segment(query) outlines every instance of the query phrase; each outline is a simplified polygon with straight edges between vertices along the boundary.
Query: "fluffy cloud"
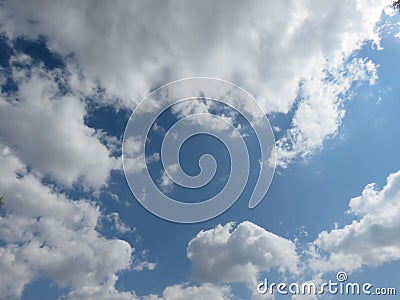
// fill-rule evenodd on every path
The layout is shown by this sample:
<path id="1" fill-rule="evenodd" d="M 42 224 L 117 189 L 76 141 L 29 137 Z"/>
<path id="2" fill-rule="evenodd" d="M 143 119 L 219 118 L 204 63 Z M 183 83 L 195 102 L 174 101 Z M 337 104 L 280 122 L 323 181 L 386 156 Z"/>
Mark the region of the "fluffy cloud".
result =
<path id="1" fill-rule="evenodd" d="M 3 142 L 12 148 L 24 162 L 32 168 L 39 176 L 49 176 L 58 183 L 69 186 L 79 181 L 86 187 L 98 189 L 107 184 L 110 170 L 118 167 L 117 160 L 111 156 L 109 150 L 101 143 L 99 134 L 93 129 L 86 126 L 84 120 L 86 113 L 85 103 L 76 96 L 70 93 L 63 94 L 60 84 L 69 79 L 59 70 L 51 72 L 45 70 L 41 67 L 33 67 L 29 57 L 25 56 L 11 57 L 12 70 L 12 77 L 18 85 L 18 92 L 0 96 L 0 128 Z"/>
<path id="2" fill-rule="evenodd" d="M 125 147 L 124 166 L 126 172 L 131 173 L 139 173 L 145 169 L 146 168 L 144 155 L 145 155 L 144 151 L 145 150 L 140 147 L 141 143 L 137 139 L 130 137 L 125 141 L 124 147 Z"/>
<path id="3" fill-rule="evenodd" d="M 371 60 L 361 59 L 355 59 L 350 62 L 329 71 L 324 71 L 331 79 L 327 80 L 322 73 L 320 77 L 304 82 L 301 92 L 303 99 L 299 104 L 292 120 L 292 126 L 281 139 L 277 141 L 277 164 L 285 168 L 293 160 L 299 158 L 305 158 L 322 147 L 324 140 L 329 137 L 336 135 L 343 119 L 345 115 L 344 104 L 348 97 L 344 97 L 354 82 L 361 81 L 368 81 L 372 86 L 377 78 L 377 67 Z"/>
<path id="4" fill-rule="evenodd" d="M 100 216 L 99 208 L 92 203 L 84 200 L 70 200 L 66 195 L 53 191 L 52 187 L 42 185 L 40 181 L 35 175 L 28 171 L 26 166 L 1 141 L 0 154 L 0 192 L 5 195 L 3 211 L 0 217 L 0 238 L 2 242 L 0 249 L 0 269 L 7 274 L 0 282 L 0 298 L 15 297 L 20 297 L 26 284 L 41 276 L 46 277 L 61 286 L 69 286 L 73 289 L 81 289 L 87 286 L 96 286 L 107 280 L 112 280 L 115 273 L 119 271 L 130 267 L 133 249 L 127 242 L 116 239 L 106 239 L 96 229 Z"/>
<path id="5" fill-rule="evenodd" d="M 400 259 L 400 237 L 398 233 L 400 232 L 400 171 L 388 176 L 386 185 L 381 190 L 377 190 L 374 184 L 370 184 L 365 187 L 361 196 L 354 198 L 350 201 L 350 212 L 355 214 L 357 218 L 352 223 L 341 228 L 336 229 L 329 232 L 325 231 L 321 232 L 316 240 L 313 244 L 313 252 L 315 252 L 315 256 L 310 263 L 310 267 L 319 272 L 335 271 L 340 270 L 352 271 L 360 268 L 363 266 L 376 266 L 388 262 Z"/>
<path id="6" fill-rule="evenodd" d="M 66 77 L 61 70 L 48 71 L 40 66 L 32 67 L 28 57 L 14 57 L 12 75 L 18 86 L 18 92 L 0 97 L 0 117 L 1 143 L 8 144 L 1 149 L 0 191 L 6 194 L 5 213 L 0 218 L 0 238 L 6 243 L 0 247 L 0 267 L 8 276 L 0 282 L 0 297 L 20 296 L 25 285 L 39 276 L 47 276 L 60 285 L 71 285 L 73 290 L 65 298 L 136 299 L 134 292 L 120 292 L 115 289 L 116 272 L 129 267 L 133 249 L 124 241 L 106 239 L 95 229 L 101 214 L 96 206 L 85 200 L 74 201 L 42 184 L 40 180 L 47 176 L 59 183 L 69 186 L 82 181 L 85 187 L 98 189 L 107 184 L 110 170 L 119 166 L 101 140 L 106 137 L 85 125 L 86 108 L 82 99 L 95 91 L 98 85 L 106 90 L 106 97 L 95 98 L 116 105 L 130 106 L 138 101 L 153 87 L 171 80 L 191 76 L 211 76 L 233 81 L 250 91 L 268 113 L 295 111 L 290 127 L 278 143 L 278 163 L 284 167 L 294 159 L 308 156 L 321 147 L 327 137 L 335 135 L 345 114 L 343 97 L 356 80 L 367 80 L 371 85 L 376 78 L 376 66 L 369 60 L 348 61 L 349 56 L 368 40 L 380 41 L 375 29 L 382 10 L 391 1 L 365 0 L 316 1 L 306 0 L 295 1 L 215 2 L 194 1 L 189 3 L 138 1 L 112 3 L 105 1 L 16 1 L 3 1 L 0 16 L 1 31 L 12 41 L 21 36 L 34 39 L 43 35 L 49 48 L 62 54 L 70 74 Z M 311 262 L 315 271 L 324 272 L 339 268 L 352 270 L 364 265 L 374 265 L 399 258 L 399 242 L 396 234 L 399 230 L 398 174 L 393 174 L 382 191 L 376 191 L 372 185 L 366 187 L 362 196 L 351 201 L 350 208 L 360 219 L 340 229 L 321 233 L 313 245 L 325 255 L 316 254 Z M 192 263 L 193 275 L 201 281 L 216 282 L 254 281 L 258 273 L 276 267 L 296 273 L 298 260 L 294 244 L 249 222 L 237 225 L 229 224 L 199 233 L 188 245 L 187 254 Z M 227 299 L 230 294 L 229 288 L 206 284 L 200 286 L 178 285 L 166 288 L 161 299 Z M 66 93 L 58 86 L 68 80 L 70 90 Z M 129 167 L 144 168 L 133 157 Z M 0 82 L 5 83 L 3 73 Z"/>
<path id="7" fill-rule="evenodd" d="M 297 273 L 298 257 L 295 250 L 295 246 L 292 242 L 267 231 L 260 227 L 248 221 L 239 224 L 235 227 L 233 223 L 229 223 L 223 226 L 219 225 L 213 229 L 199 232 L 197 236 L 189 242 L 187 250 L 187 255 L 192 264 L 192 271 L 195 278 L 203 282 L 221 283 L 224 282 L 245 282 L 252 283 L 256 282 L 258 273 L 262 271 L 267 271 L 273 267 L 278 267 L 280 271 L 288 270 L 293 273 Z"/>
<path id="8" fill-rule="evenodd" d="M 106 217 L 107 220 L 113 224 L 113 229 L 117 230 L 119 233 L 124 234 L 128 232 L 135 231 L 130 226 L 124 223 L 121 219 L 118 212 L 114 212 L 109 214 Z"/>
<path id="9" fill-rule="evenodd" d="M 232 299 L 231 289 L 227 286 L 218 286 L 207 283 L 199 286 L 194 286 L 187 283 L 170 286 L 166 287 L 161 296 L 152 294 L 140 297 L 137 296 L 135 292 L 121 292 L 115 289 L 115 284 L 118 277 L 114 274 L 111 279 L 101 285 L 91 286 L 86 286 L 71 292 L 61 299 L 70 300 L 90 299 L 107 300 L 185 300 L 189 299 L 198 300 L 206 300 L 210 299 L 217 300 L 227 300 Z"/>
<path id="10" fill-rule="evenodd" d="M 61 299 L 70 300 L 92 299 L 101 300 L 140 300 L 136 296 L 134 292 L 120 292 L 115 289 L 115 284 L 118 278 L 116 275 L 112 275 L 110 279 L 103 284 L 99 285 L 89 286 L 85 286 L 75 290 L 71 292 Z"/>
<path id="11" fill-rule="evenodd" d="M 303 253 L 297 252 L 293 242 L 277 236 L 250 222 L 244 222 L 235 227 L 233 223 L 229 223 L 223 226 L 219 225 L 213 229 L 201 232 L 188 243 L 187 255 L 191 262 L 194 277 L 203 282 L 221 283 L 240 282 L 255 283 L 260 271 L 267 271 L 272 267 L 289 270 L 293 280 L 302 282 L 307 278 L 312 278 L 312 282 L 319 282 L 328 272 L 343 271 L 349 272 L 357 270 L 364 266 L 374 267 L 400 259 L 400 241 L 398 233 L 400 229 L 400 171 L 388 176 L 386 185 L 379 191 L 373 183 L 366 186 L 363 191 L 361 196 L 351 199 L 349 213 L 355 214 L 355 219 L 351 224 L 329 231 L 322 231 L 316 240 L 309 244 L 309 250 Z M 292 299 L 316 299 L 303 296 L 296 296 Z M 258 299 L 258 295 L 254 294 L 254 299 Z M 298 271 L 300 267 L 302 271 L 300 275 Z M 299 264 L 300 257 L 303 263 Z"/>
<path id="12" fill-rule="evenodd" d="M 340 99 L 353 81 L 361 78 L 349 76 L 343 86 L 340 78 L 333 83 L 328 80 L 326 70 L 332 70 L 336 73 L 343 69 L 351 69 L 354 65 L 348 66 L 347 59 L 369 39 L 379 43 L 376 27 L 383 9 L 392 1 L 369 0 L 331 1 L 292 0 L 283 2 L 255 1 L 251 3 L 224 1 L 218 3 L 199 1 L 182 4 L 175 1 L 131 1 L 127 3 L 110 3 L 106 1 L 30 1 L 8 1 L 3 3 L 0 15 L 3 30 L 10 37 L 24 36 L 32 38 L 45 35 L 50 48 L 68 57 L 68 64 L 76 65 L 90 82 L 99 83 L 118 104 L 129 105 L 136 103 L 151 89 L 161 83 L 185 77 L 196 76 L 218 77 L 235 82 L 250 91 L 256 97 L 267 112 L 289 112 L 298 97 L 302 98 L 291 127 L 279 144 L 281 157 L 277 162 L 284 166 L 295 158 L 308 155 L 322 146 L 324 139 L 335 134 L 344 115 Z M 359 70 L 365 70 L 365 64 L 361 64 Z"/>

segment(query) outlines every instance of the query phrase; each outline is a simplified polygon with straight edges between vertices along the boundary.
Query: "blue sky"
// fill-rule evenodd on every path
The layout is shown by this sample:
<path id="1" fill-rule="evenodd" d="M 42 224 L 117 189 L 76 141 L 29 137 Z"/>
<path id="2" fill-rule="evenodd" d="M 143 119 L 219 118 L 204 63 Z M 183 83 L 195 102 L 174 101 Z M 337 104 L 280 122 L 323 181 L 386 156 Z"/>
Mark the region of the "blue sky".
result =
<path id="1" fill-rule="evenodd" d="M 400 162 L 398 158 L 400 121 L 399 82 L 398 71 L 400 67 L 398 16 L 378 0 L 367 3 L 322 1 L 318 4 L 293 0 L 286 6 L 273 2 L 244 5 L 193 3 L 180 6 L 172 1 L 161 3 L 119 2 L 113 8 L 107 2 L 29 3 L 4 1 L 0 16 L 0 168 L 0 195 L 5 195 L 0 217 L 0 274 L 8 274 L 0 282 L 0 299 L 200 299 L 274 299 L 269 295 L 257 295 L 257 284 L 265 278 L 277 282 L 325 281 L 336 278 L 336 272 L 346 271 L 352 282 L 371 282 L 377 287 L 396 287 L 399 294 Z M 276 171 L 268 192 L 257 208 L 249 209 L 248 202 L 258 176 L 260 150 L 252 130 L 242 130 L 252 167 L 244 192 L 228 210 L 216 217 L 200 223 L 182 224 L 165 220 L 150 213 L 135 198 L 129 187 L 122 168 L 122 147 L 124 130 L 134 107 L 151 91 L 169 82 L 193 76 L 216 77 L 238 85 L 253 95 L 268 117 L 276 138 Z M 229 154 L 223 144 L 210 136 L 200 135 L 186 141 L 179 154 L 181 166 L 191 176 L 199 172 L 198 158 L 205 153 L 213 155 L 218 164 L 217 173 L 208 186 L 193 190 L 167 185 L 169 197 L 185 202 L 192 202 L 210 198 L 223 188 L 230 168 Z M 155 122 L 165 130 L 185 115 L 205 112 L 220 115 L 227 112 L 198 101 L 191 106 L 171 108 Z M 164 133 L 160 129 L 150 132 L 147 154 L 160 151 Z M 147 168 L 162 191 L 162 161 L 156 158 Z M 329 296 L 307 297 L 275 295 L 275 299 L 315 299 L 358 298 L 363 296 Z M 235 125 L 247 125 L 241 116 L 234 118 Z M 133 168 L 138 170 L 142 167 L 135 162 Z M 393 299 L 397 296 L 373 297 Z"/>

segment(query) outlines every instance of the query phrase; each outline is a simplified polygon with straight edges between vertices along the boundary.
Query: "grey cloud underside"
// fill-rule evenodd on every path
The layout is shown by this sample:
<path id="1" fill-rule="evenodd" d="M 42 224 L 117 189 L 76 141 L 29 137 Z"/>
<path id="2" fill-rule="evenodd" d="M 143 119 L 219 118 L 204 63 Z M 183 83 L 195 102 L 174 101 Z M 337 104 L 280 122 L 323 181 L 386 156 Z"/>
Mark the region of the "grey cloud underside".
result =
<path id="1" fill-rule="evenodd" d="M 50 1 L 31 2 L 13 1 L 4 3 L 0 15 L 5 33 L 12 38 L 21 35 L 34 38 L 44 34 L 51 49 L 69 57 L 68 63 L 78 66 L 85 78 L 82 89 L 89 91 L 98 84 L 105 88 L 109 96 L 100 101 L 131 107 L 152 89 L 164 83 L 181 78 L 196 76 L 216 77 L 234 82 L 252 93 L 268 113 L 279 112 L 288 113 L 298 96 L 304 99 L 299 105 L 292 122 L 292 126 L 278 143 L 278 164 L 284 167 L 297 158 L 308 156 L 321 147 L 325 139 L 336 134 L 343 117 L 342 96 L 355 80 L 368 80 L 375 75 L 373 68 L 365 66 L 369 61 L 348 65 L 347 58 L 369 40 L 379 43 L 375 25 L 379 21 L 383 8 L 391 1 L 319 1 L 303 0 L 299 1 L 277 1 L 229 2 L 194 1 L 184 4 L 174 1 L 135 1 L 112 3 L 105 1 Z M 343 80 L 341 70 L 356 69 Z M 334 80 L 327 82 L 326 70 L 332 70 Z M 306 88 L 299 88 L 300 84 Z"/>

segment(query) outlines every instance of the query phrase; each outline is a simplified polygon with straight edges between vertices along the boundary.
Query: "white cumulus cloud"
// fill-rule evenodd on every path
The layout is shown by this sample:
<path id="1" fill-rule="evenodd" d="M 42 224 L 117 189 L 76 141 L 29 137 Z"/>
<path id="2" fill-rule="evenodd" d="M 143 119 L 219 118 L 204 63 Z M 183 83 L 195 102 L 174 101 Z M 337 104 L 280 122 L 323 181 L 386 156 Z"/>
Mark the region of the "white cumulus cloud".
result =
<path id="1" fill-rule="evenodd" d="M 125 241 L 117 239 L 106 239 L 96 229 L 101 214 L 99 208 L 92 203 L 85 200 L 71 200 L 66 195 L 53 191 L 51 187 L 43 185 L 37 177 L 28 171 L 26 167 L 1 140 L 0 155 L 0 190 L 4 197 L 3 211 L 0 217 L 0 239 L 5 243 L 0 246 L 0 270 L 8 276 L 3 276 L 0 282 L 0 298 L 15 297 L 20 297 L 26 285 L 40 277 L 48 278 L 59 285 L 76 289 L 99 285 L 105 280 L 111 280 L 116 272 L 130 267 L 133 251 L 132 247 Z"/>
<path id="2" fill-rule="evenodd" d="M 196 237 L 189 242 L 187 250 L 187 255 L 191 262 L 193 275 L 197 280 L 204 282 L 219 283 L 240 282 L 255 283 L 259 272 L 269 270 L 273 267 L 278 267 L 281 272 L 287 270 L 293 273 L 297 273 L 298 258 L 294 243 L 284 238 L 278 236 L 250 222 L 246 221 L 236 226 L 231 222 L 223 226 L 219 225 L 213 229 L 199 232 Z"/>
<path id="3" fill-rule="evenodd" d="M 337 132 L 344 114 L 341 98 L 355 80 L 365 79 L 350 74 L 342 81 L 343 69 L 365 68 L 365 64 L 348 64 L 348 58 L 368 41 L 380 42 L 376 26 L 384 9 L 392 1 L 368 0 L 313 1 L 309 0 L 236 2 L 228 1 L 193 1 L 182 4 L 175 1 L 135 1 L 112 3 L 105 1 L 48 1 L 7 1 L 3 3 L 0 18 L 4 33 L 12 39 L 21 36 L 30 38 L 45 37 L 50 48 L 68 57 L 67 64 L 72 65 L 86 78 L 83 90 L 90 90 L 98 84 L 105 89 L 108 96 L 104 99 L 116 105 L 131 105 L 138 102 L 150 90 L 163 83 L 181 78 L 195 76 L 209 76 L 229 80 L 243 87 L 253 94 L 266 111 L 288 113 L 300 96 L 300 104 L 287 134 L 278 144 L 283 159 L 277 158 L 278 163 L 284 166 L 294 159 L 306 156 L 323 146 L 323 141 Z M 332 74 L 341 73 L 333 82 L 326 80 L 326 70 L 333 70 Z"/>
<path id="4" fill-rule="evenodd" d="M 398 233 L 400 232 L 400 171 L 388 176 L 386 185 L 380 190 L 376 189 L 375 184 L 370 184 L 365 187 L 361 196 L 354 198 L 350 201 L 350 212 L 354 214 L 356 218 L 352 223 L 340 228 L 335 229 L 329 232 L 325 231 L 321 232 L 313 244 L 313 249 L 316 255 L 310 263 L 310 267 L 319 272 L 325 272 L 342 270 L 349 271 L 353 271 L 359 269 L 364 266 L 377 266 L 400 259 L 400 237 Z"/>
<path id="5" fill-rule="evenodd" d="M 15 151 L 22 161 L 31 167 L 40 177 L 49 176 L 58 183 L 71 187 L 75 183 L 81 182 L 84 187 L 98 189 L 106 185 L 109 177 L 110 170 L 118 167 L 117 159 L 111 156 L 109 150 L 99 141 L 99 136 L 95 130 L 85 125 L 84 119 L 87 114 L 85 104 L 78 96 L 71 93 L 62 94 L 59 84 L 63 74 L 59 71 L 49 72 L 40 67 L 34 67 L 29 61 L 29 57 L 25 57 L 27 64 L 22 67 L 12 67 L 13 77 L 19 87 L 16 93 L 0 95 L 0 127 L 2 140 Z"/>

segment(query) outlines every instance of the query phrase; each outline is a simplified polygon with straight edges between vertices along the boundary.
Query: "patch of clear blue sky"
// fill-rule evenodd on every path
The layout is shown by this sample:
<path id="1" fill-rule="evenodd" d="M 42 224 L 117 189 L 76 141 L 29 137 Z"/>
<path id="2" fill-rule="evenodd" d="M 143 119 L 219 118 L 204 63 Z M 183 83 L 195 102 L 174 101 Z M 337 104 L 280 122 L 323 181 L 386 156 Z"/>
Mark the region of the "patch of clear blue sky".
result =
<path id="1" fill-rule="evenodd" d="M 379 79 L 374 87 L 370 87 L 365 84 L 355 86 L 352 90 L 355 94 L 350 102 L 346 103 L 346 116 L 340 131 L 343 138 L 336 137 L 325 142 L 323 150 L 304 162 L 295 163 L 288 168 L 277 173 L 266 197 L 256 209 L 251 210 L 247 208 L 248 189 L 230 210 L 216 218 L 203 223 L 184 225 L 165 221 L 146 211 L 133 197 L 122 174 L 118 172 L 112 172 L 109 190 L 119 195 L 121 200 L 119 204 L 105 194 L 101 197 L 104 213 L 117 211 L 125 222 L 136 229 L 136 233 L 128 233 L 122 237 L 130 242 L 139 252 L 144 248 L 150 251 L 147 259 L 158 264 L 156 270 L 143 272 L 127 271 L 121 272 L 117 287 L 123 290 L 136 290 L 138 294 L 159 293 L 167 286 L 191 280 L 190 273 L 190 263 L 186 257 L 186 245 L 200 230 L 213 228 L 218 224 L 224 224 L 230 221 L 239 222 L 249 220 L 276 234 L 290 238 L 303 226 L 310 235 L 302 238 L 304 243 L 314 240 L 320 231 L 332 229 L 334 222 L 338 222 L 341 226 L 350 222 L 352 217 L 344 214 L 351 198 L 359 195 L 366 184 L 377 181 L 379 187 L 384 186 L 387 175 L 400 169 L 400 160 L 398 155 L 400 147 L 399 131 L 400 127 L 400 87 L 398 74 L 400 69 L 400 41 L 391 34 L 385 36 L 382 42 L 384 50 L 376 51 L 368 44 L 357 53 L 357 57 L 369 57 L 379 65 Z M 110 108 L 91 109 L 91 113 L 86 121 L 90 126 L 102 128 L 110 134 L 120 137 L 129 115 L 125 110 L 117 112 Z M 398 275 L 399 262 L 395 262 L 376 268 L 364 268 L 363 272 L 355 272 L 351 278 L 358 281 L 370 281 L 382 286 L 399 286 Z M 20 41 L 14 50 L 8 48 L 4 43 L 0 44 L 1 52 L 7 57 L 13 51 L 23 51 L 32 56 L 37 60 L 42 60 L 48 68 L 64 66 L 58 57 L 47 51 L 44 41 L 40 40 L 35 43 Z M 27 287 L 23 299 L 53 299 L 65 290 L 54 287 L 49 289 L 50 281 L 40 280 Z M 243 285 L 234 285 L 234 291 L 241 297 L 245 298 L 248 293 Z M 119 235 L 106 226 L 102 229 L 107 237 Z M 196 149 L 199 153 L 210 149 L 201 147 L 201 143 L 196 143 Z M 12 90 L 12 82 L 8 82 L 9 86 L 1 87 L 6 91 Z M 273 270 L 269 275 L 274 279 L 279 278 Z M 143 237 L 142 242 L 136 242 L 137 234 Z M 82 194 L 71 191 L 74 196 L 86 196 Z M 383 99 L 378 101 L 378 95 Z M 125 205 L 127 200 L 130 206 Z"/>

